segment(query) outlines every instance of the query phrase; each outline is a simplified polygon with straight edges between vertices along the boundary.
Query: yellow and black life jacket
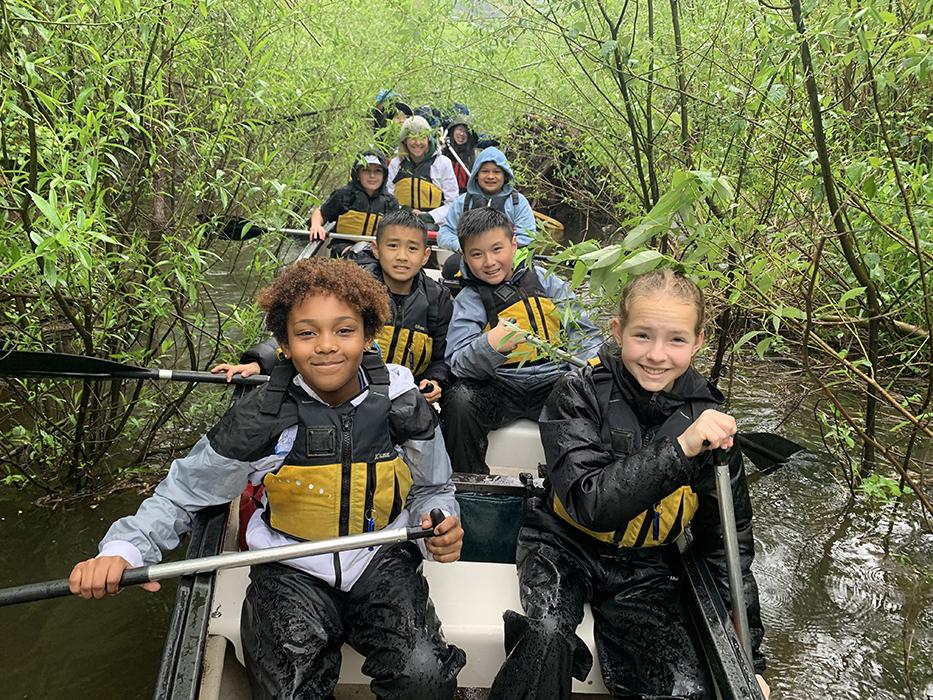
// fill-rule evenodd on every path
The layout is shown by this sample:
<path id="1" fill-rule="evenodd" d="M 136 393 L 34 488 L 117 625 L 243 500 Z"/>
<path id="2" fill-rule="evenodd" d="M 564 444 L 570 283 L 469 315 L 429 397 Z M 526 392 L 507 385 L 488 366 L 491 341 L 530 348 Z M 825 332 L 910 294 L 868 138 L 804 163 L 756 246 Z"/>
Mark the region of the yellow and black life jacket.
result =
<path id="1" fill-rule="evenodd" d="M 498 323 L 500 317 L 513 319 L 516 325 L 551 344 L 559 346 L 562 342 L 561 335 L 562 325 L 561 316 L 554 302 L 546 293 L 534 268 L 525 267 L 517 269 L 509 281 L 495 286 L 465 279 L 462 284 L 476 287 L 486 312 L 487 322 L 484 332 L 489 330 Z M 545 352 L 528 343 L 520 343 L 509 355 L 502 367 L 513 367 L 537 364 L 550 361 Z"/>
<path id="2" fill-rule="evenodd" d="M 393 363 L 408 367 L 416 378 L 420 377 L 427 369 L 431 362 L 434 345 L 433 337 L 437 330 L 437 315 L 440 291 L 440 287 L 421 273 L 414 280 L 411 293 L 401 298 L 396 295 L 390 295 L 391 301 L 392 318 L 376 333 L 375 339 L 386 363 Z"/>
<path id="3" fill-rule="evenodd" d="M 349 403 L 333 408 L 314 400 L 298 401 L 298 426 L 294 444 L 281 466 L 262 479 L 268 501 L 262 516 L 271 528 L 296 539 L 316 540 L 382 529 L 397 518 L 403 508 L 412 483 L 410 470 L 395 448 L 389 429 L 389 375 L 380 355 L 366 352 L 361 365 L 368 381 L 368 396 L 356 407 Z M 269 384 L 271 403 L 277 393 L 284 394 L 279 385 L 289 385 L 296 372 L 290 363 L 282 363 L 275 368 Z"/>
<path id="4" fill-rule="evenodd" d="M 402 159 L 394 179 L 395 189 L 395 196 L 401 206 L 424 211 L 429 211 L 441 206 L 444 202 L 444 194 L 442 189 L 432 182 L 431 175 L 431 169 L 437 154 L 427 157 L 416 165 L 408 158 Z"/>
<path id="5" fill-rule="evenodd" d="M 622 397 L 613 380 L 611 371 L 602 364 L 597 364 L 592 371 L 602 419 L 601 440 L 617 460 L 640 449 L 644 444 L 666 436 L 676 438 L 706 409 L 712 406 L 710 402 L 699 401 L 689 402 L 677 410 L 656 430 L 643 436 L 638 419 L 627 402 Z M 698 506 L 698 495 L 688 486 L 681 486 L 629 521 L 624 528 L 608 532 L 593 531 L 576 522 L 569 514 L 557 495 L 553 493 L 551 505 L 555 514 L 579 530 L 598 540 L 621 547 L 650 547 L 670 544 L 681 533 L 696 513 Z"/>
<path id="6" fill-rule="evenodd" d="M 374 236 L 381 216 L 394 206 L 391 195 L 381 192 L 371 199 L 359 186 L 354 186 L 351 192 L 351 198 L 343 203 L 347 210 L 336 218 L 334 233 L 341 234 Z"/>

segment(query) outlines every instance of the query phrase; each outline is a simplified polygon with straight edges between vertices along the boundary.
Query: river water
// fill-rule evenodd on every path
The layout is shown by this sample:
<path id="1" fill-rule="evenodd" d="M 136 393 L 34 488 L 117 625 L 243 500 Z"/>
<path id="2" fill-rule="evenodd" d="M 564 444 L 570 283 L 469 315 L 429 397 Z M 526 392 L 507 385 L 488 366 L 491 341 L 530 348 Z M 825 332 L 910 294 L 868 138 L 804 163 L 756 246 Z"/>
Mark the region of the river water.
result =
<path id="1" fill-rule="evenodd" d="M 895 513 L 890 506 L 879 509 L 861 499 L 853 501 L 831 457 L 817 452 L 795 456 L 788 465 L 766 476 L 749 468 L 758 553 L 754 568 L 761 591 L 769 679 L 775 700 L 858 700 L 933 699 L 933 539 L 916 503 L 907 497 Z M 102 601 L 86 602 L 69 598 L 0 609 L 0 698 L 146 698 L 152 694 L 164 636 L 174 599 L 174 585 L 165 585 L 157 595 L 133 589 Z M 32 505 L 34 493 L 0 490 L 0 587 L 66 576 L 75 561 L 93 554 L 110 521 L 133 511 L 145 494 L 129 491 L 111 496 L 101 503 L 80 502 L 52 510 Z M 806 391 L 782 364 L 756 362 L 744 364 L 730 392 L 734 398 L 731 409 L 744 430 L 771 430 L 785 418 L 786 406 Z M 807 400 L 776 431 L 814 450 L 822 444 Z"/>

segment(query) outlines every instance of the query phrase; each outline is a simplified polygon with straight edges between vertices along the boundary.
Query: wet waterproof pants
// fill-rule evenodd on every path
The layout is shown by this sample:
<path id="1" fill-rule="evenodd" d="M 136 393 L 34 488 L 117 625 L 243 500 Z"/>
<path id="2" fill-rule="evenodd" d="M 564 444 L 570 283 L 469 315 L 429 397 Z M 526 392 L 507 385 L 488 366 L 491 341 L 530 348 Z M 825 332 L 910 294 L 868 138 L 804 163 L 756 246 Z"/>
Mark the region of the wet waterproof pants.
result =
<path id="1" fill-rule="evenodd" d="M 519 533 L 517 561 L 524 617 L 510 610 L 505 613 L 505 641 L 507 657 L 492 686 L 489 700 L 562 700 L 571 698 L 571 675 L 582 681 L 591 670 L 592 656 L 574 631 L 583 619 L 585 601 L 591 602 L 597 651 L 604 681 L 614 698 L 636 699 L 687 698 L 694 700 L 713 698 L 712 684 L 692 637 L 676 576 L 666 561 L 670 553 L 655 548 L 594 555 L 577 540 L 563 537 L 525 525 Z"/>
<path id="2" fill-rule="evenodd" d="M 502 427 L 520 418 L 526 418 L 537 421 L 544 404 L 556 380 L 556 375 L 553 380 L 541 382 L 536 385 L 521 386 L 499 379 L 487 381 L 461 380 L 446 390 L 441 399 L 442 411 L 441 415 L 443 435 L 454 472 L 489 474 L 489 468 L 485 461 L 489 432 Z"/>
<path id="3" fill-rule="evenodd" d="M 343 592 L 314 577 L 287 565 L 275 563 L 253 567 L 242 610 L 241 633 L 245 660 L 254 698 L 332 698 L 341 666 L 341 647 L 345 641 L 366 658 L 361 671 L 373 679 L 369 686 L 377 698 L 441 700 L 453 698 L 456 688 L 456 676 L 466 661 L 464 651 L 445 642 L 421 569 L 423 556 L 415 545 L 407 543 L 384 547 L 349 592 Z"/>

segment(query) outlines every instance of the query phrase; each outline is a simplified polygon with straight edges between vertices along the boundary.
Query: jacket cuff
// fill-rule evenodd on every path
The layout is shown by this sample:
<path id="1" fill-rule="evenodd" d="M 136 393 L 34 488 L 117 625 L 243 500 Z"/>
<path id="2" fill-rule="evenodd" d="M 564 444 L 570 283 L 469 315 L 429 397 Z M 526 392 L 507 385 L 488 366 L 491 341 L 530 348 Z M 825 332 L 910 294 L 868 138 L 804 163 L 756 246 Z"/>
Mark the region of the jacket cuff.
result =
<path id="1" fill-rule="evenodd" d="M 100 548 L 100 552 L 96 557 L 117 556 L 121 557 L 129 563 L 131 567 L 139 567 L 143 565 L 143 560 L 140 552 L 137 547 L 130 542 L 122 540 L 112 540 L 102 544 Z"/>

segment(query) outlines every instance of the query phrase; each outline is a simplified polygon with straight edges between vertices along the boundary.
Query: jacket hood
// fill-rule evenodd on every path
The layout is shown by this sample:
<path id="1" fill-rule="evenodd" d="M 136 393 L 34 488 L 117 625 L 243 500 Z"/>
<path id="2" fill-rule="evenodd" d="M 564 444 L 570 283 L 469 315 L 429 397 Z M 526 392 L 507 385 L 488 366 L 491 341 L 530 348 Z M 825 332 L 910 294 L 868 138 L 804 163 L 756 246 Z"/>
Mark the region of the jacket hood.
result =
<path id="1" fill-rule="evenodd" d="M 380 165 L 383 170 L 383 181 L 376 195 L 383 194 L 386 192 L 388 169 L 387 162 L 383 154 L 375 150 L 360 152 L 355 159 L 351 168 L 350 179 L 352 185 L 356 188 L 365 192 L 358 179 L 359 170 L 367 165 L 374 164 Z"/>
<path id="2" fill-rule="evenodd" d="M 512 181 L 514 177 L 511 167 L 504 153 L 495 147 L 488 147 L 482 151 L 476 156 L 467 185 L 467 192 L 480 196 L 486 196 L 476 181 L 477 174 L 484 163 L 492 162 L 504 170 L 506 175 L 504 185 L 498 196 L 511 194 L 512 188 Z"/>
<path id="3" fill-rule="evenodd" d="M 640 420 L 647 425 L 655 425 L 672 414 L 682 404 L 692 401 L 705 401 L 717 404 L 724 404 L 725 398 L 722 393 L 697 371 L 691 367 L 676 380 L 669 391 L 650 392 L 642 388 L 634 377 L 625 367 L 622 361 L 619 346 L 613 339 L 604 343 L 600 349 L 598 355 L 604 366 L 609 369 L 624 398 L 632 407 Z"/>

